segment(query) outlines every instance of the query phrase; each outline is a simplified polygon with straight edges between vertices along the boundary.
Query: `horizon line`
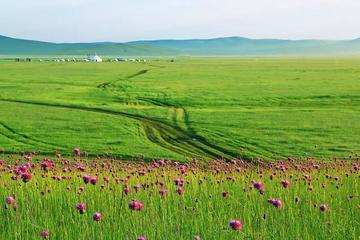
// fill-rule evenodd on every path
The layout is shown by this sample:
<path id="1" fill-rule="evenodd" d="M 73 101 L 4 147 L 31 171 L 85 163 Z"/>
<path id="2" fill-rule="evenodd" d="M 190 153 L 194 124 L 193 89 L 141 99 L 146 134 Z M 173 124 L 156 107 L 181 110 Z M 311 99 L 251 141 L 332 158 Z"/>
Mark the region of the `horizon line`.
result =
<path id="1" fill-rule="evenodd" d="M 107 40 L 101 41 L 95 41 L 73 42 L 72 41 L 66 42 L 61 42 L 41 40 L 24 38 L 20 37 L 10 36 L 0 34 L 0 37 L 11 38 L 11 39 L 29 41 L 33 41 L 46 43 L 61 44 L 75 44 L 98 43 L 111 43 L 124 44 L 137 42 L 158 41 L 192 41 L 211 40 L 215 40 L 235 38 L 241 39 L 254 40 L 267 40 L 290 41 L 327 41 L 331 42 L 344 41 L 352 41 L 360 39 L 360 37 L 349 39 L 340 39 L 336 40 L 332 39 L 308 38 L 300 39 L 273 38 L 255 38 L 239 36 L 233 35 L 235 36 L 229 36 L 205 38 L 169 38 L 147 39 L 142 39 L 127 41 L 111 41 L 113 40 L 105 41 Z"/>

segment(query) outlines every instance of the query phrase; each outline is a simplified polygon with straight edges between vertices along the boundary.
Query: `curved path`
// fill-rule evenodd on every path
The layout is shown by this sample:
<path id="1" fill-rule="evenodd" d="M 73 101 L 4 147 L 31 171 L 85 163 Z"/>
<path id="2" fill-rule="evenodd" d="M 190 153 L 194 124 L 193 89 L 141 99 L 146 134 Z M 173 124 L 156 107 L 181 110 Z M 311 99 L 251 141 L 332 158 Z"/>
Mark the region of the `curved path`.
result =
<path id="1" fill-rule="evenodd" d="M 189 152 L 193 155 L 201 155 L 192 149 L 195 146 L 211 158 L 234 158 L 238 157 L 238 154 L 210 143 L 203 137 L 196 134 L 195 129 L 190 126 L 189 119 L 189 115 L 185 108 L 155 99 L 143 97 L 137 97 L 138 100 L 157 106 L 166 107 L 172 112 L 172 121 L 173 125 L 166 124 L 166 128 L 170 127 L 179 131 L 180 131 L 187 136 L 187 138 L 181 137 L 180 138 L 183 142 L 182 146 L 174 147 L 179 144 L 174 144 L 174 139 L 168 136 L 170 132 L 168 128 L 164 133 L 164 126 L 157 126 L 155 132 L 153 127 L 149 129 L 149 124 L 143 125 L 147 138 L 152 142 L 162 146 L 169 145 L 166 148 L 170 150 L 181 154 L 187 156 Z M 147 73 L 152 70 L 165 68 L 165 66 L 159 65 L 148 65 L 154 68 L 149 68 L 141 70 L 136 73 L 121 79 L 106 82 L 99 85 L 96 87 L 106 90 L 119 81 L 129 81 L 134 78 Z M 157 133 L 161 133 L 160 138 L 154 138 Z M 178 149 L 178 147 L 187 147 L 184 149 Z M 165 122 L 161 122 L 161 124 L 165 124 Z M 161 121 L 157 120 L 158 124 Z M 155 125 L 151 124 L 151 127 Z"/>
<path id="2" fill-rule="evenodd" d="M 88 107 L 76 105 L 70 105 L 51 103 L 40 102 L 20 100 L 4 99 L 0 99 L 0 101 L 21 104 L 35 105 L 60 109 L 67 109 L 99 113 L 114 116 L 121 116 L 136 120 L 142 124 L 146 136 L 148 140 L 166 149 L 187 157 L 196 157 L 210 159 L 219 159 L 221 158 L 228 159 L 234 158 L 238 155 L 227 150 L 207 142 L 204 138 L 193 133 L 192 132 L 156 119 L 145 117 L 140 115 L 123 112 L 112 110 L 93 107 Z"/>
<path id="3" fill-rule="evenodd" d="M 43 141 L 41 140 L 25 134 L 19 133 L 15 130 L 4 123 L 0 121 L 0 129 L 2 129 L 5 131 L 0 131 L 0 135 L 1 135 L 9 139 L 25 145 L 30 145 L 34 143 L 37 144 L 56 149 L 57 150 L 62 150 L 66 149 L 66 147 L 57 145 Z"/>
<path id="4" fill-rule="evenodd" d="M 110 81 L 105 82 L 98 85 L 97 87 L 100 88 L 105 89 L 109 87 L 111 85 L 117 82 L 122 81 L 126 81 L 141 75 L 145 74 L 149 71 L 153 69 L 143 69 L 145 70 L 140 70 L 140 71 L 132 75 L 130 75 L 125 78 L 121 78 L 116 80 Z"/>
<path id="5" fill-rule="evenodd" d="M 238 157 L 238 154 L 218 146 L 209 142 L 203 137 L 197 134 L 194 128 L 190 126 L 189 115 L 186 109 L 180 106 L 173 105 L 167 102 L 163 102 L 157 99 L 138 97 L 137 99 L 145 103 L 168 108 L 172 116 L 170 123 L 153 118 L 130 113 L 94 107 L 88 107 L 77 105 L 68 105 L 57 103 L 50 103 L 21 100 L 7 99 L 0 99 L 0 101 L 21 104 L 28 104 L 61 109 L 67 109 L 91 112 L 124 117 L 135 120 L 141 124 L 144 130 L 145 136 L 149 141 L 161 147 L 176 153 L 185 157 L 193 157 L 211 159 L 230 159 Z M 57 146 L 51 143 L 47 143 L 27 135 L 20 134 L 6 125 L 0 122 L 0 126 L 8 131 L 8 133 L 0 133 L 10 139 L 26 144 L 34 143 L 50 147 L 54 147 L 59 150 L 67 148 L 63 146 Z M 147 65 L 152 68 L 146 68 L 124 78 L 120 78 L 116 80 L 105 82 L 97 85 L 97 88 L 107 90 L 119 81 L 128 81 L 134 78 L 147 73 L 155 69 L 165 68 L 165 66 L 155 65 Z"/>

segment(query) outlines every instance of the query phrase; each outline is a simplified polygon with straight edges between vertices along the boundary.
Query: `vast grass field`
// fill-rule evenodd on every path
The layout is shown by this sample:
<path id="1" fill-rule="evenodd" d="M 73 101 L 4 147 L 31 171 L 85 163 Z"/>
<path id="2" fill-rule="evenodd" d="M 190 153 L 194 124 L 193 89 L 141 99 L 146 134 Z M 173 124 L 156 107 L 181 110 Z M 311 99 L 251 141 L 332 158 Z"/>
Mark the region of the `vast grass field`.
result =
<path id="1" fill-rule="evenodd" d="M 0 209 L 0 239 L 37 239 L 46 238 L 64 240 L 70 239 L 179 240 L 281 239 L 360 239 L 360 163 L 359 159 L 351 161 L 329 160 L 320 162 L 309 159 L 307 161 L 291 159 L 269 163 L 250 163 L 246 161 L 228 161 L 188 162 L 184 164 L 161 160 L 152 163 L 136 162 L 130 163 L 107 158 L 100 159 L 87 158 L 82 154 L 71 159 L 59 157 L 41 160 L 35 155 L 13 156 L 1 155 L 0 170 L 0 198 L 4 207 Z M 229 224 L 235 220 L 237 224 Z"/>
<path id="2" fill-rule="evenodd" d="M 360 122 L 360 59 L 340 58 L 180 58 L 172 62 L 166 59 L 151 60 L 146 63 L 60 63 L 38 62 L 24 63 L 0 62 L 0 199 L 4 206 L 0 211 L 0 239 L 87 239 L 164 240 L 293 239 L 359 239 L 360 235 Z"/>
<path id="3" fill-rule="evenodd" d="M 123 159 L 158 159 L 163 158 L 183 161 L 187 158 L 210 159 L 224 158 L 229 159 L 240 156 L 244 159 L 259 158 L 270 160 L 283 158 L 288 156 L 326 158 L 335 156 L 346 158 L 353 152 L 360 150 L 360 59 L 334 58 L 207 58 L 179 58 L 174 63 L 165 59 L 151 60 L 146 63 L 52 63 L 40 62 L 24 63 L 0 62 L 0 148 L 9 152 L 40 150 L 46 154 L 58 150 L 67 154 L 75 147 L 80 147 L 93 155 L 108 153 Z"/>

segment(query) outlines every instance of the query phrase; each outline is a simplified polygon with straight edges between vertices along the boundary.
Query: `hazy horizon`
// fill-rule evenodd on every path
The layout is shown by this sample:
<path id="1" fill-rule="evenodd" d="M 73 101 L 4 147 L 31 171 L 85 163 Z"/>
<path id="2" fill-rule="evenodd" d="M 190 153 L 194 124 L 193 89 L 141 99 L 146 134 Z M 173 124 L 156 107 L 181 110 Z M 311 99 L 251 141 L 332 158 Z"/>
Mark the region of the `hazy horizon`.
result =
<path id="1" fill-rule="evenodd" d="M 112 43 L 124 43 L 148 41 L 154 41 L 163 40 L 165 41 L 170 40 L 168 41 L 177 40 L 181 41 L 184 40 L 206 40 L 215 39 L 236 38 L 241 38 L 255 40 L 270 40 L 268 39 L 277 40 L 289 40 L 293 41 L 300 40 L 308 40 L 331 41 L 348 41 L 360 39 L 360 37 L 356 37 L 349 39 L 322 39 L 314 38 L 300 39 L 274 38 L 270 38 L 266 37 L 262 38 L 253 38 L 245 36 L 217 36 L 206 38 L 198 38 L 194 37 L 186 38 L 162 38 L 154 39 L 156 38 L 142 39 L 134 39 L 126 41 L 112 41 L 108 40 L 100 41 L 63 41 L 65 42 L 59 41 L 49 41 L 41 39 L 30 38 L 26 38 L 18 37 L 14 36 L 4 35 L 0 33 L 0 36 L 16 39 L 23 40 L 35 41 L 53 43 L 61 44 L 62 43 L 70 43 L 68 44 L 75 43 L 73 44 L 80 43 L 107 43 L 105 42 Z"/>
<path id="2" fill-rule="evenodd" d="M 142 0 L 126 1 L 106 0 L 102 1 L 88 0 L 55 0 L 51 1 L 43 0 L 32 1 L 28 0 L 17 0 L 0 2 L 0 22 L 5 24 L 0 24 L 0 35 L 16 38 L 55 42 L 100 42 L 104 41 L 123 42 L 142 40 L 165 39 L 202 39 L 235 36 L 257 39 L 286 39 L 295 40 L 302 39 L 347 40 L 360 38 L 360 16 L 357 11 L 360 7 L 360 1 L 346 0 L 340 2 L 333 0 L 294 0 L 290 2 L 283 1 L 278 3 L 268 0 L 241 1 L 237 0 L 178 0 L 170 1 L 162 0 L 148 1 Z"/>

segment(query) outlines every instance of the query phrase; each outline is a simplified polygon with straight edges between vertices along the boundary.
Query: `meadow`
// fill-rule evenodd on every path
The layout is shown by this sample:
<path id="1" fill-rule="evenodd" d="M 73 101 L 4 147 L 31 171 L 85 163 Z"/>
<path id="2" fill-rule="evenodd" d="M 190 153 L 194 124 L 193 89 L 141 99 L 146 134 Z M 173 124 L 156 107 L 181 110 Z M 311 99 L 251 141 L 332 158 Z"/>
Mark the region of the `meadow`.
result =
<path id="1" fill-rule="evenodd" d="M 38 62 L 26 63 L 0 62 L 0 148 L 9 153 L 40 151 L 45 155 L 57 150 L 69 154 L 74 147 L 79 147 L 93 156 L 107 153 L 122 159 L 169 159 L 182 161 L 193 158 L 202 159 L 234 158 L 275 160 L 291 156 L 306 159 L 307 155 L 318 159 L 334 157 L 347 158 L 360 150 L 360 123 L 360 59 L 353 58 L 209 58 L 177 58 L 174 63 L 166 59 L 151 59 L 146 63 L 58 63 Z"/>
<path id="2" fill-rule="evenodd" d="M 168 59 L 152 59 L 145 63 L 122 62 L 109 63 L 0 62 L 0 199 L 3 205 L 0 211 L 0 239 L 88 239 L 165 240 L 192 239 L 196 240 L 247 239 L 360 239 L 360 158 L 358 154 L 360 147 L 360 58 L 179 58 L 172 61 Z"/>
<path id="3" fill-rule="evenodd" d="M 269 163 L 260 161 L 253 163 L 243 160 L 190 161 L 184 164 L 177 162 L 165 160 L 150 162 L 133 162 L 123 161 L 109 157 L 97 158 L 88 157 L 76 148 L 76 155 L 64 156 L 60 154 L 51 159 L 42 159 L 37 154 L 10 155 L 2 154 L 0 165 L 0 196 L 3 206 L 0 211 L 0 239 L 92 239 L 167 240 L 192 239 L 196 240 L 247 239 L 358 239 L 360 235 L 360 194 L 359 190 L 360 160 L 344 161 L 337 159 L 328 159 L 327 161 L 301 160 L 290 158 Z"/>

